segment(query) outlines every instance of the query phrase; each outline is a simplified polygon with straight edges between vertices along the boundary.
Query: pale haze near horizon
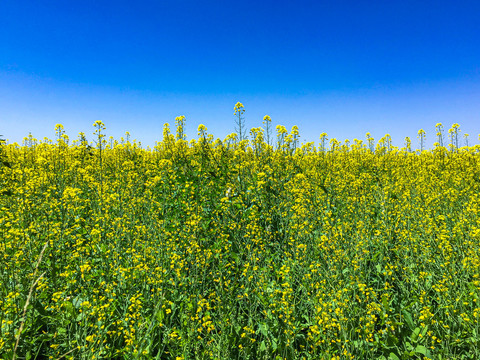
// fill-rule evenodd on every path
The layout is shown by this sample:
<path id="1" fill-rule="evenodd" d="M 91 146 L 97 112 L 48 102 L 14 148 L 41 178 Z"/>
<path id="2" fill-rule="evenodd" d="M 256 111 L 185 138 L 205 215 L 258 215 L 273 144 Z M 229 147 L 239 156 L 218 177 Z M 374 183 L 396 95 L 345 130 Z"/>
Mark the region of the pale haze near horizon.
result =
<path id="1" fill-rule="evenodd" d="M 166 122 L 175 133 L 175 116 L 186 115 L 186 132 L 188 139 L 197 138 L 197 128 L 202 123 L 215 138 L 223 139 L 234 130 L 235 122 L 233 107 L 237 101 L 242 102 L 246 110 L 244 115 L 247 128 L 261 127 L 264 115 L 271 115 L 273 125 L 285 125 L 289 131 L 293 125 L 299 126 L 301 142 L 319 142 L 319 135 L 323 132 L 340 141 L 357 139 L 364 140 L 367 131 L 377 140 L 386 134 L 392 135 L 394 145 L 402 147 L 406 136 L 411 137 L 413 148 L 418 146 L 417 133 L 420 128 L 427 132 L 427 146 L 432 146 L 436 140 L 435 125 L 440 122 L 444 125 L 446 142 L 451 124 L 460 123 L 462 134 L 469 133 L 469 145 L 478 144 L 480 108 L 480 87 L 476 83 L 468 85 L 452 81 L 430 85 L 414 85 L 392 88 L 376 88 L 345 92 L 326 92 L 322 94 L 272 95 L 225 94 L 212 96 L 193 94 L 157 94 L 147 91 L 135 91 L 128 89 L 114 89 L 84 85 L 72 85 L 17 76 L 20 80 L 10 86 L 8 91 L 0 88 L 1 124 L 2 135 L 11 143 L 20 143 L 30 132 L 36 139 L 55 138 L 54 126 L 58 123 L 62 124 L 71 140 L 75 140 L 80 132 L 84 132 L 89 140 L 93 139 L 93 121 L 102 120 L 107 127 L 106 134 L 118 140 L 128 131 L 133 139 L 140 141 L 143 147 L 153 147 L 156 141 L 162 141 L 163 126 Z"/>

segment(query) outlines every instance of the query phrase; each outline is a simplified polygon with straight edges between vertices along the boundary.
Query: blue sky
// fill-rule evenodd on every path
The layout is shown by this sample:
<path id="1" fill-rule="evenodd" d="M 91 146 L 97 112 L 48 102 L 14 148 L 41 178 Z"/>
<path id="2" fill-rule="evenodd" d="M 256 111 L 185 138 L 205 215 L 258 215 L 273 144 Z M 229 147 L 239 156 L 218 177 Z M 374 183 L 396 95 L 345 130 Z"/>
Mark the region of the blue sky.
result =
<path id="1" fill-rule="evenodd" d="M 54 137 L 54 125 L 61 122 L 72 139 L 78 132 L 93 133 L 92 123 L 99 119 L 106 123 L 108 136 L 118 138 L 128 131 L 145 146 L 161 140 L 163 124 L 168 121 L 173 127 L 175 116 L 186 115 L 188 138 L 196 137 L 197 126 L 202 123 L 217 137 L 224 138 L 234 127 L 233 107 L 238 100 L 246 106 L 245 119 L 248 128 L 260 126 L 264 115 L 269 113 L 275 125 L 299 126 L 302 141 L 318 141 L 321 132 L 340 140 L 358 138 L 363 140 L 368 130 L 377 139 L 389 132 L 395 145 L 402 145 L 405 136 L 410 136 L 416 145 L 416 133 L 421 127 L 426 131 L 428 144 L 434 143 L 435 123 L 442 122 L 447 129 L 454 123 L 459 123 L 463 132 L 470 133 L 470 143 L 478 143 L 480 124 L 480 3 L 476 1 L 304 1 L 134 1 L 42 1 L 2 0 L 0 5 L 0 133 L 13 142 L 19 142 L 30 132 L 38 138 Z"/>

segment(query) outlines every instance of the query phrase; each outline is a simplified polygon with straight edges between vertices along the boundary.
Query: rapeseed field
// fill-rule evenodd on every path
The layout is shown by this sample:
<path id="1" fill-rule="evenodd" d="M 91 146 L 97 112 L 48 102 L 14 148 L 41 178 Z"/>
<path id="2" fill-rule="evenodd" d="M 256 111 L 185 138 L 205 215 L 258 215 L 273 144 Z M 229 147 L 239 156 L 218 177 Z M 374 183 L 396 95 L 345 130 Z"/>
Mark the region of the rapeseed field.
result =
<path id="1" fill-rule="evenodd" d="M 0 156 L 0 359 L 458 359 L 480 359 L 480 217 L 480 146 L 459 146 L 459 126 L 453 126 L 443 144 L 443 127 L 438 123 L 438 141 L 432 150 L 425 150 L 425 132 L 419 131 L 420 149 L 414 150 L 408 138 L 403 148 L 394 147 L 388 135 L 376 143 L 368 133 L 366 141 L 340 142 L 321 133 L 320 144 L 299 144 L 299 129 L 277 126 L 275 135 L 256 127 L 246 136 L 229 135 L 224 141 L 215 138 L 200 124 L 197 139 L 187 141 L 184 133 L 185 117 L 178 117 L 174 134 L 166 124 L 162 140 L 152 149 L 145 149 L 136 141 L 107 139 L 104 123 L 94 122 L 95 142 L 87 142 L 85 133 L 72 142 L 58 124 L 55 140 L 26 138 L 23 144 L 2 144 Z"/>

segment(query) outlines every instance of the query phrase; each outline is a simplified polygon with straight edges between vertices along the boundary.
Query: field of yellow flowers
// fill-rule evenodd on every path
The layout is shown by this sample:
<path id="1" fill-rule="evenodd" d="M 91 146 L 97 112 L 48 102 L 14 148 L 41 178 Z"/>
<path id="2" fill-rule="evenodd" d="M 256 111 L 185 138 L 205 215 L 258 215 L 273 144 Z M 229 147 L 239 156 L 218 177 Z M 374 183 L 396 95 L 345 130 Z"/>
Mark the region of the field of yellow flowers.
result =
<path id="1" fill-rule="evenodd" d="M 137 141 L 106 139 L 104 126 L 99 120 L 94 124 L 96 141 L 90 144 L 81 132 L 79 139 L 71 142 L 60 124 L 56 126 L 56 140 L 26 138 L 23 145 L 3 144 L 0 153 L 0 359 L 480 359 L 480 216 L 480 147 L 436 144 L 433 150 L 411 150 L 408 139 L 403 150 L 392 146 L 388 135 L 374 147 L 373 139 L 341 143 L 322 134 L 320 147 L 311 143 L 299 145 L 297 127 L 290 132 L 278 125 L 275 144 L 270 144 L 261 128 L 251 129 L 250 140 L 239 140 L 234 133 L 224 140 L 214 139 L 201 124 L 197 140 L 185 141 L 184 118 L 177 118 L 176 135 L 165 125 L 162 141 L 153 149 L 143 149 Z M 422 146 L 425 133 L 419 133 Z"/>

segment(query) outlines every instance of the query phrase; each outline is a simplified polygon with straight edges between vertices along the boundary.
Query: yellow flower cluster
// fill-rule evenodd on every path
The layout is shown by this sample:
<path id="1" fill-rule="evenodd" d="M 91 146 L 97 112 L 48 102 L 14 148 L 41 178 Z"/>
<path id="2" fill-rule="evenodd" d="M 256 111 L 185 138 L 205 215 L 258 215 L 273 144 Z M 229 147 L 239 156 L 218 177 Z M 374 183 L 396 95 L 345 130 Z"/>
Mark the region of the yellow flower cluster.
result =
<path id="1" fill-rule="evenodd" d="M 95 121 L 95 142 L 89 144 L 84 134 L 71 143 L 59 123 L 55 128 L 57 140 L 38 141 L 30 136 L 23 145 L 2 145 L 2 153 L 12 167 L 0 167 L 0 290 L 0 358 L 27 358 L 39 353 L 42 358 L 91 359 L 195 359 L 257 359 L 470 358 L 478 357 L 480 309 L 478 302 L 480 294 L 480 147 L 474 146 L 458 147 L 458 125 L 450 131 L 451 148 L 443 147 L 441 124 L 437 124 L 438 143 L 433 150 L 424 150 L 425 131 L 418 132 L 422 151 L 412 151 L 409 138 L 402 149 L 394 147 L 388 134 L 376 144 L 369 133 L 365 144 L 359 140 L 341 142 L 322 133 L 319 148 L 312 143 L 299 145 L 299 128 L 278 126 L 275 145 L 260 127 L 251 130 L 252 140 L 237 141 L 236 133 L 216 141 L 203 124 L 198 127 L 199 140 L 186 141 L 184 116 L 176 118 L 177 132 L 174 136 L 166 124 L 163 138 L 152 151 L 129 139 L 105 141 L 105 124 Z M 237 115 L 245 111 L 240 102 L 233 108 Z"/>

